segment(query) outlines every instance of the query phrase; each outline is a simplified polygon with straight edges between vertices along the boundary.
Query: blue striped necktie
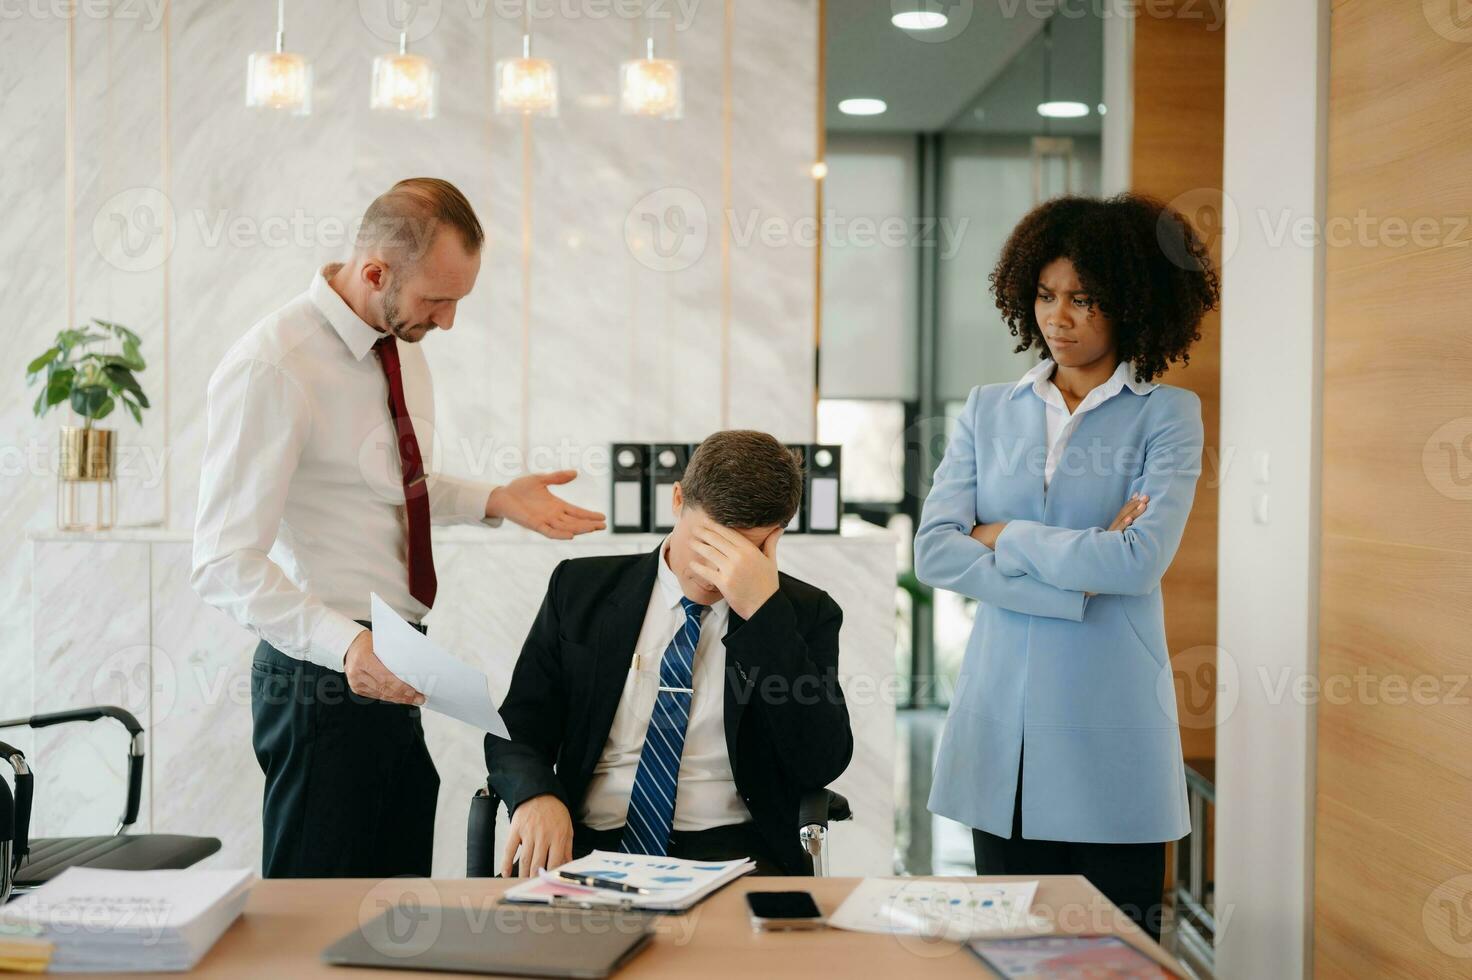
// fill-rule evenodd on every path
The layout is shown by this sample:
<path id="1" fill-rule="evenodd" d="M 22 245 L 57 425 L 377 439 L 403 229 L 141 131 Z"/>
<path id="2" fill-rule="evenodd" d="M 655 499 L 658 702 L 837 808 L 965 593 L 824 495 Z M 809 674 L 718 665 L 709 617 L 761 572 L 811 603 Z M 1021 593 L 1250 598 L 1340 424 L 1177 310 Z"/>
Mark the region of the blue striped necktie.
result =
<path id="1" fill-rule="evenodd" d="M 693 683 L 693 664 L 701 627 L 701 614 L 708 608 L 682 596 L 680 602 L 685 614 L 684 622 L 664 652 L 660 667 L 660 685 L 652 713 L 634 782 L 620 849 L 627 853 L 666 855 L 674 816 L 678 772 L 688 724 Z"/>

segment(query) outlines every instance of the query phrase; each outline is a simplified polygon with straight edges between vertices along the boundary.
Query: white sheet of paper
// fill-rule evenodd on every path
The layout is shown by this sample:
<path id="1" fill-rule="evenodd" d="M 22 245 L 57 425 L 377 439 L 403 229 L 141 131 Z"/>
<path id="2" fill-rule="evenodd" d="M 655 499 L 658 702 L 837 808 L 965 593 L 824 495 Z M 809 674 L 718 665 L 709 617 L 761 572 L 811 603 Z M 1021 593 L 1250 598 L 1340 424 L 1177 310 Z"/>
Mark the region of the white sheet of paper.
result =
<path id="1" fill-rule="evenodd" d="M 990 882 L 951 882 L 920 879 L 867 878 L 861 881 L 828 920 L 829 926 L 850 931 L 909 935 L 963 941 L 971 938 L 1038 935 L 1048 931 L 1052 924 L 1045 918 L 1029 912 L 1038 886 L 1038 881 Z"/>
<path id="2" fill-rule="evenodd" d="M 455 658 L 409 624 L 374 592 L 370 601 L 374 652 L 388 670 L 425 696 L 424 708 L 446 715 L 502 738 L 509 738 L 509 734 L 490 697 L 487 677 L 483 673 Z"/>

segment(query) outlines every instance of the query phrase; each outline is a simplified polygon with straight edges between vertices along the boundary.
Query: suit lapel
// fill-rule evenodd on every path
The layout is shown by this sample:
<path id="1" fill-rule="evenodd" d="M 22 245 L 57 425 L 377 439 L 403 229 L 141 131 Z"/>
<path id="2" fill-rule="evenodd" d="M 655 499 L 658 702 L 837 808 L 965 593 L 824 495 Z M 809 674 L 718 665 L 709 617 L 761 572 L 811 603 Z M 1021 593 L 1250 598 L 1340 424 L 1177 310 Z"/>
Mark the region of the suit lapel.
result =
<path id="1" fill-rule="evenodd" d="M 723 637 L 722 652 L 725 657 L 724 684 L 724 713 L 723 717 L 725 737 L 732 774 L 736 772 L 738 733 L 744 709 L 749 700 L 749 694 L 745 689 L 750 682 L 744 671 L 725 650 Z M 745 620 L 734 612 L 729 611 L 726 637 L 744 624 Z"/>
<path id="2" fill-rule="evenodd" d="M 660 552 L 658 548 L 631 565 L 612 594 L 601 618 L 596 641 L 596 674 L 590 711 L 589 739 L 582 770 L 590 774 L 606 742 L 625 684 L 655 582 Z"/>

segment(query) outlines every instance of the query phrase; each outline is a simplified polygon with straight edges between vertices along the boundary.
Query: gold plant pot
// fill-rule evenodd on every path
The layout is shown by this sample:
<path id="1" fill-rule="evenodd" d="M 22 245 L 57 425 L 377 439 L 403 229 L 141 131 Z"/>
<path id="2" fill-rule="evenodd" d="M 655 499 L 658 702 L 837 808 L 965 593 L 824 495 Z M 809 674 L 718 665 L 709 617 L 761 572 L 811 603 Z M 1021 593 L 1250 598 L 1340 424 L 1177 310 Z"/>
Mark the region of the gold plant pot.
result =
<path id="1" fill-rule="evenodd" d="M 63 530 L 106 530 L 116 523 L 116 434 L 114 430 L 78 427 L 64 427 L 59 431 L 60 443 L 57 518 L 58 527 Z"/>

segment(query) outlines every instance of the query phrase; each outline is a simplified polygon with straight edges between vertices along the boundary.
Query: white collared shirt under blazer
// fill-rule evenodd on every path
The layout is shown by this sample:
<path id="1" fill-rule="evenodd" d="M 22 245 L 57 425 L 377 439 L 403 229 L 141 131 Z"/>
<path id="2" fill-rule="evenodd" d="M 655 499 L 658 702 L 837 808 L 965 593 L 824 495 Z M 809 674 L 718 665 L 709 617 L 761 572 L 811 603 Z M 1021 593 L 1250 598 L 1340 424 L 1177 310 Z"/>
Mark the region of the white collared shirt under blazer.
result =
<path id="1" fill-rule="evenodd" d="M 972 390 L 926 500 L 915 541 L 915 569 L 922 582 L 980 600 L 940 747 L 929 805 L 931 811 L 1002 837 L 1010 836 L 1020 760 L 1023 767 L 1021 829 L 1026 839 L 1142 844 L 1179 839 L 1189 828 L 1181 744 L 1166 640 L 1160 582 L 1175 555 L 1191 508 L 1201 467 L 1203 436 L 1199 397 L 1170 385 L 1138 386 L 1122 382 L 1115 393 L 1076 415 L 1050 481 L 1048 407 L 1035 384 L 1001 383 Z M 1123 532 L 1104 530 L 1134 492 L 1151 497 L 1146 512 Z M 1008 521 L 992 550 L 968 535 L 974 524 Z"/>
<path id="2" fill-rule="evenodd" d="M 419 622 L 429 610 L 409 593 L 402 473 L 385 377 L 372 345 L 384 335 L 358 317 L 327 281 L 337 267 L 328 265 L 314 277 L 307 291 L 259 322 L 231 347 L 209 381 L 206 440 L 193 545 L 193 585 L 203 600 L 223 610 L 282 653 L 340 671 L 346 650 L 369 615 L 369 595 L 375 592 L 408 621 Z M 428 476 L 432 522 L 499 524 L 484 517 L 492 485 L 433 473 L 434 400 L 429 367 L 418 345 L 398 342 L 405 397 Z"/>
<path id="3" fill-rule="evenodd" d="M 635 778 L 658 692 L 662 658 L 686 618 L 679 601 L 684 592 L 668 562 L 668 538 L 660 549 L 657 575 L 623 691 L 605 744 L 590 779 L 579 819 L 592 830 L 609 830 L 624 827 Z M 729 604 L 719 599 L 704 612 L 693 664 L 691 703 L 677 778 L 673 831 L 696 831 L 749 822 L 752 818 L 735 785 L 725 735 L 725 636 L 729 622 Z"/>

